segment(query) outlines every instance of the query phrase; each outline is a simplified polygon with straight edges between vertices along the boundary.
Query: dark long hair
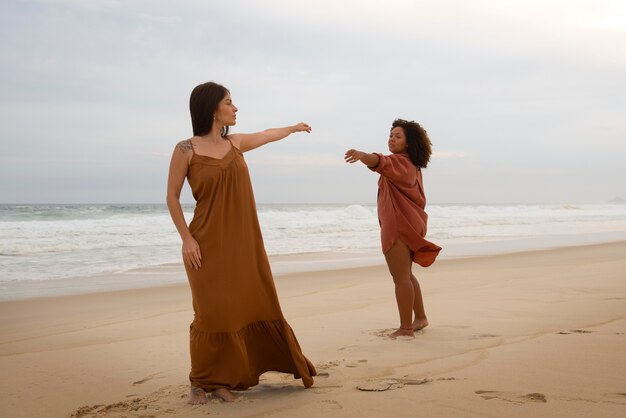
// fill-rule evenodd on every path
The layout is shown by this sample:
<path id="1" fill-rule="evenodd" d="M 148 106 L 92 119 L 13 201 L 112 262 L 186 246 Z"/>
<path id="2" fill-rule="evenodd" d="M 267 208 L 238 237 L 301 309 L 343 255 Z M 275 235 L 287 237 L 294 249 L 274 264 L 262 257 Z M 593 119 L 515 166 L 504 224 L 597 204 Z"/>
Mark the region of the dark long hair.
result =
<path id="1" fill-rule="evenodd" d="M 214 118 L 215 113 L 220 102 L 230 91 L 223 86 L 213 82 L 206 82 L 195 87 L 190 96 L 189 104 L 194 136 L 204 135 L 210 132 L 213 126 Z M 228 134 L 228 126 L 222 127 L 221 136 L 224 137 Z"/>
<path id="2" fill-rule="evenodd" d="M 429 162 L 432 151 L 432 144 L 425 130 L 417 122 L 400 119 L 395 119 L 392 125 L 392 129 L 396 127 L 401 127 L 405 134 L 407 143 L 409 158 L 416 167 L 421 168 L 426 168 Z"/>

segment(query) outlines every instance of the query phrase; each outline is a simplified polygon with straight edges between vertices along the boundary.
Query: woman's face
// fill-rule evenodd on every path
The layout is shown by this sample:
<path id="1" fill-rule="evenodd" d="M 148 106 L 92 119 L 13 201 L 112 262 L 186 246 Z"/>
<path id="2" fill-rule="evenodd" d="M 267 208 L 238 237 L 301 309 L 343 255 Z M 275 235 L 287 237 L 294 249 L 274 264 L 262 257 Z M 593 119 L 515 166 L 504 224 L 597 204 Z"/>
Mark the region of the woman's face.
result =
<path id="1" fill-rule="evenodd" d="M 399 127 L 395 127 L 391 130 L 388 142 L 388 147 L 390 151 L 394 154 L 403 153 L 407 153 L 407 147 L 406 136 L 403 128 Z"/>
<path id="2" fill-rule="evenodd" d="M 228 92 L 223 99 L 219 103 L 216 111 L 214 117 L 217 123 L 223 126 L 234 126 L 236 123 L 236 113 L 238 109 L 233 103 L 231 97 Z"/>

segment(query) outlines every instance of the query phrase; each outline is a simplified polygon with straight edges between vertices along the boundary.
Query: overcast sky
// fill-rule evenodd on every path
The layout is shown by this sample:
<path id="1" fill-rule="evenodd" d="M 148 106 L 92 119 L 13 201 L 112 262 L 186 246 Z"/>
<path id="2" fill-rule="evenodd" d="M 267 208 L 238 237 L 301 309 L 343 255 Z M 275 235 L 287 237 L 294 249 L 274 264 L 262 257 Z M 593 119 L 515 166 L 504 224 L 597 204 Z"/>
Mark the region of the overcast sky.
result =
<path id="1" fill-rule="evenodd" d="M 306 121 L 314 127 L 311 134 L 299 134 L 246 154 L 258 203 L 375 203 L 377 176 L 361 166 L 343 163 L 345 149 L 387 152 L 386 141 L 393 118 L 415 119 L 429 131 L 435 153 L 423 175 L 429 203 L 602 203 L 616 196 L 626 197 L 626 3 L 622 0 L 559 1 L 543 0 L 332 1 L 265 0 L 261 1 L 47 0 L 3 1 L 0 6 L 0 203 L 123 203 L 164 202 L 169 159 L 176 143 L 192 135 L 187 98 L 195 85 L 212 79 L 228 87 L 239 110 L 235 132 L 250 132 Z M 184 201 L 191 202 L 190 193 L 185 192 Z"/>

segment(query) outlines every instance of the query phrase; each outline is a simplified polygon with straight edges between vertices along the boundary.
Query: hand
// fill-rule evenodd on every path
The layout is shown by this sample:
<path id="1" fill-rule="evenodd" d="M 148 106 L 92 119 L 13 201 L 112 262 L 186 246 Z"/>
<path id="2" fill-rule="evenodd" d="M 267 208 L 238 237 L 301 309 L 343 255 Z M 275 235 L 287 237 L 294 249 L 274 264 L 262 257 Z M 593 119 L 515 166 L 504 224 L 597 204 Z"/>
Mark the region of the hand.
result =
<path id="1" fill-rule="evenodd" d="M 191 237 L 183 240 L 182 251 L 183 260 L 185 264 L 194 269 L 198 271 L 201 266 L 201 253 L 200 248 L 197 242 L 194 238 Z"/>
<path id="2" fill-rule="evenodd" d="M 297 132 L 301 132 L 305 131 L 305 132 L 309 133 L 312 131 L 312 127 L 309 125 L 303 122 L 294 125 L 294 133 Z"/>
<path id="3" fill-rule="evenodd" d="M 354 163 L 358 161 L 361 161 L 363 157 L 365 154 L 364 152 L 353 149 L 351 149 L 345 152 L 344 160 L 348 163 Z"/>

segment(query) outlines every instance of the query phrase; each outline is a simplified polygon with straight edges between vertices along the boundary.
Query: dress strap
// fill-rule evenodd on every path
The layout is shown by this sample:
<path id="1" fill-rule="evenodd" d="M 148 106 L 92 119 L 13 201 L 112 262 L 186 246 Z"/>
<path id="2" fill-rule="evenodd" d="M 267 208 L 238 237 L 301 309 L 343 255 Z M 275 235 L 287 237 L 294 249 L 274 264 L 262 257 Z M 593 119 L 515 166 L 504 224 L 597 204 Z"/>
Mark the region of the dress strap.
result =
<path id="1" fill-rule="evenodd" d="M 193 142 L 192 143 L 191 138 L 189 138 L 188 141 L 190 146 L 192 150 L 192 153 L 195 154 L 195 150 Z"/>

